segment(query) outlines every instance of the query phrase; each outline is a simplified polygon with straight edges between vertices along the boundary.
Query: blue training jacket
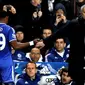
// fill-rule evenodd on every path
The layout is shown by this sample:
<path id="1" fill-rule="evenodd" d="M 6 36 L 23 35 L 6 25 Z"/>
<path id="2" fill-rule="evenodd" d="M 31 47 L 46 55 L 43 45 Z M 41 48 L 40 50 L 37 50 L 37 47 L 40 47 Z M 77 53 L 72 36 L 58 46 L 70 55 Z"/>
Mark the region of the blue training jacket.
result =
<path id="1" fill-rule="evenodd" d="M 29 76 L 25 73 L 26 74 L 24 74 L 21 76 L 20 77 L 16 84 L 17 85 L 38 85 L 38 83 L 40 80 L 40 76 L 36 74 L 36 75 L 35 79 L 31 80 Z"/>
<path id="2" fill-rule="evenodd" d="M 69 56 L 69 52 L 68 49 L 65 48 L 65 51 L 63 57 L 60 56 L 57 52 L 55 48 L 51 48 L 53 49 L 45 56 L 47 62 L 65 62 Z"/>

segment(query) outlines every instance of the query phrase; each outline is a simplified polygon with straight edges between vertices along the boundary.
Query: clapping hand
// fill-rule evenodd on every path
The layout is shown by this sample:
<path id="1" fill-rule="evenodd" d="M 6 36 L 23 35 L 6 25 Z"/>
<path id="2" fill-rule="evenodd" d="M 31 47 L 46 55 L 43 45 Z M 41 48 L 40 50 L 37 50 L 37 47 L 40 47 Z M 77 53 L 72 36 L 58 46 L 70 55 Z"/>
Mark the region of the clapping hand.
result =
<path id="1" fill-rule="evenodd" d="M 42 15 L 42 11 L 39 11 L 38 14 L 39 19 Z"/>
<path id="2" fill-rule="evenodd" d="M 37 18 L 37 12 L 34 12 L 33 14 L 33 18 Z"/>

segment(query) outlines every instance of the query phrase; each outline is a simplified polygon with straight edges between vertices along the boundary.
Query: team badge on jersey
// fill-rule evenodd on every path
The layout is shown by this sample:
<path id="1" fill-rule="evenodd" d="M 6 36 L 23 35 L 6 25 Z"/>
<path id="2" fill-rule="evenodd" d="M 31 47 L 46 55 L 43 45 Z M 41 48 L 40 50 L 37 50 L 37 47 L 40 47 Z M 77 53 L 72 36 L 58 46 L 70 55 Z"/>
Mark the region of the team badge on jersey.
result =
<path id="1" fill-rule="evenodd" d="M 12 34 L 12 38 L 16 38 L 16 35 L 14 34 Z"/>
<path id="2" fill-rule="evenodd" d="M 69 55 L 69 54 L 67 54 L 66 56 L 68 59 Z"/>
<path id="3" fill-rule="evenodd" d="M 23 59 L 22 58 L 22 55 L 21 54 L 17 54 L 19 60 Z"/>
<path id="4" fill-rule="evenodd" d="M 28 85 L 29 84 L 26 80 L 25 83 L 26 84 Z"/>

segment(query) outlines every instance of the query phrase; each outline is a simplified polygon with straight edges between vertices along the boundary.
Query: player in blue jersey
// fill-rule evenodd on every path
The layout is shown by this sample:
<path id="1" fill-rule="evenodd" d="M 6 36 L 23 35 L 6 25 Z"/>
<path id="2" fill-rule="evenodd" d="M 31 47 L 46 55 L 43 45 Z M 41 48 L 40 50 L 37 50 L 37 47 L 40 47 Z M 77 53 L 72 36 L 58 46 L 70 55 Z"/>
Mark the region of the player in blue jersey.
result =
<path id="1" fill-rule="evenodd" d="M 28 46 L 32 45 L 32 41 L 30 44 L 30 42 L 20 43 L 17 42 L 15 34 L 15 30 L 11 27 L 8 25 L 7 25 L 9 17 L 9 13 L 15 14 L 16 13 L 16 9 L 11 5 L 5 5 L 4 7 L 3 5 L 3 10 L 0 9 L 0 80 L 2 83 L 0 85 L 2 85 L 3 82 L 4 84 L 5 85 L 14 85 L 14 77 L 13 64 L 12 60 L 11 47 L 13 47 L 15 49 L 21 49 Z"/>

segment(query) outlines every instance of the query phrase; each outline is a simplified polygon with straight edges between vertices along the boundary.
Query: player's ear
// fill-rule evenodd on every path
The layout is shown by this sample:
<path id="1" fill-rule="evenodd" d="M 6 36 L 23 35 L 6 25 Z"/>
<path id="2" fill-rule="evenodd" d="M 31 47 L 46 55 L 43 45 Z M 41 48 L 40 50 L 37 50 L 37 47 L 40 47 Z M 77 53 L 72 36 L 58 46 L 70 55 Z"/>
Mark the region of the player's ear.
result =
<path id="1" fill-rule="evenodd" d="M 54 42 L 54 47 L 56 47 L 56 42 Z"/>
<path id="2" fill-rule="evenodd" d="M 9 16 L 7 16 L 4 18 L 6 23 L 8 23 Z"/>
<path id="3" fill-rule="evenodd" d="M 36 74 L 38 70 L 37 66 L 36 65 Z"/>
<path id="4" fill-rule="evenodd" d="M 64 47 L 66 47 L 66 43 L 64 43 Z"/>

